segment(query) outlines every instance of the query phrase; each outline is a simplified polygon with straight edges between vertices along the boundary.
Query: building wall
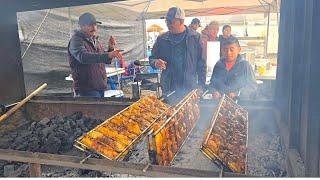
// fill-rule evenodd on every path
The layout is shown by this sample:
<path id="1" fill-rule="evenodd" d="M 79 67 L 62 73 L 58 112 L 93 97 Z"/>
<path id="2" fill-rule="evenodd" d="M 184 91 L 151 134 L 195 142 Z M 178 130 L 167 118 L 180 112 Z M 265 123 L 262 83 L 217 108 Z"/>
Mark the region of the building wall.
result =
<path id="1" fill-rule="evenodd" d="M 316 0 L 308 0 L 304 1 L 298 0 L 283 0 L 281 3 L 280 32 L 277 77 L 277 90 L 276 94 L 277 104 L 282 111 L 283 122 L 289 127 L 289 141 L 287 145 L 288 149 L 297 150 L 305 168 L 304 176 L 319 176 L 320 142 L 320 115 L 319 111 L 320 103 L 320 83 L 319 78 L 320 74 L 319 67 L 320 63 L 318 54 L 319 50 L 320 34 L 318 33 L 320 30 L 320 1 Z M 289 158 L 290 167 L 296 166 L 294 160 Z"/>

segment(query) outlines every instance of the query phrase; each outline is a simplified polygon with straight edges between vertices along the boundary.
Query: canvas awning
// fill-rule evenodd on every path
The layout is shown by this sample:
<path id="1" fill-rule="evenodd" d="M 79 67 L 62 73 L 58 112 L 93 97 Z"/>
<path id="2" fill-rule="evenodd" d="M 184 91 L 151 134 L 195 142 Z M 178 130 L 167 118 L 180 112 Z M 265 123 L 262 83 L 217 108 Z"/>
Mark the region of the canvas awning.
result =
<path id="1" fill-rule="evenodd" d="M 91 12 L 100 17 L 104 19 L 121 20 L 134 20 L 141 19 L 143 14 L 145 19 L 157 19 L 165 15 L 167 11 L 170 7 L 177 6 L 184 9 L 187 17 L 200 16 L 226 15 L 235 14 L 246 14 L 269 13 L 269 4 L 271 13 L 277 12 L 279 3 L 280 0 L 128 0 L 124 1 L 121 1 L 110 3 L 95 4 L 91 5 L 70 7 L 71 14 L 77 17 L 85 12 Z M 62 13 L 66 14 L 68 13 L 65 7 L 61 9 L 58 9 L 60 15 Z"/>

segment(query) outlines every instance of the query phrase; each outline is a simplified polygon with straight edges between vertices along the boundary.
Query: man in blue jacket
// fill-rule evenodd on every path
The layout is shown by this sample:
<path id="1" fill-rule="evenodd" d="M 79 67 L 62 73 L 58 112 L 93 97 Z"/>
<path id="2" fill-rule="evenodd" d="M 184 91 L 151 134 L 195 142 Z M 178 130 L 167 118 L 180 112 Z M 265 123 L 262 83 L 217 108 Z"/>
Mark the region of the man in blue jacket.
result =
<path id="1" fill-rule="evenodd" d="M 213 98 L 220 98 L 224 94 L 228 95 L 229 97 L 234 98 L 240 93 L 242 98 L 243 97 L 249 98 L 253 95 L 257 88 L 257 85 L 253 69 L 252 68 L 248 61 L 245 60 L 240 54 L 241 48 L 237 38 L 233 37 L 229 37 L 223 42 L 222 47 L 222 58 L 218 61 L 214 67 L 210 83 L 210 87 L 212 91 Z"/>
<path id="2" fill-rule="evenodd" d="M 197 88 L 204 88 L 206 76 L 206 60 L 202 56 L 202 51 L 200 34 L 184 25 L 185 14 L 183 10 L 178 7 L 173 7 L 168 10 L 166 17 L 166 23 L 169 31 L 159 36 L 154 45 L 152 50 L 152 54 L 149 58 L 151 67 L 162 69 L 161 79 L 160 82 L 163 94 L 167 94 L 173 91 L 188 91 Z"/>

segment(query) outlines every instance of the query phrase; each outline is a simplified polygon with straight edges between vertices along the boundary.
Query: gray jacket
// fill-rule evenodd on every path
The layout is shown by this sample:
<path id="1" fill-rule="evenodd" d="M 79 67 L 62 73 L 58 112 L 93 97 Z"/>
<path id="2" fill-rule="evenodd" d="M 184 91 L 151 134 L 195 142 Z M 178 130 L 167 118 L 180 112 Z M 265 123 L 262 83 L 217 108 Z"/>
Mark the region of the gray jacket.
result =
<path id="1" fill-rule="evenodd" d="M 241 90 L 241 96 L 245 96 L 249 97 L 250 96 L 256 91 L 257 87 L 257 85 L 255 77 L 254 72 L 249 62 L 244 59 L 240 54 L 237 58 L 236 62 L 232 68 L 228 72 L 225 65 L 225 58 L 223 57 L 218 61 L 214 67 L 212 75 L 210 82 L 210 89 L 213 91 L 217 91 L 221 93 L 222 94 L 227 94 L 231 92 L 237 93 Z"/>
<path id="2" fill-rule="evenodd" d="M 183 78 L 182 87 L 177 88 L 184 90 L 189 90 L 197 88 L 204 88 L 205 84 L 206 74 L 206 69 L 207 67 L 205 58 L 202 57 L 202 48 L 200 34 L 193 30 L 185 26 L 186 28 L 186 39 L 185 37 L 186 45 L 186 58 L 184 62 L 184 68 L 183 72 L 180 72 L 172 66 L 170 66 L 170 62 L 171 64 L 174 56 L 173 51 L 174 46 L 170 42 L 169 36 L 171 32 L 167 32 L 157 38 L 152 50 L 152 54 L 149 58 L 150 64 L 155 69 L 155 63 L 156 59 L 161 59 L 167 62 L 167 68 L 162 71 L 160 84 L 162 88 L 163 94 L 165 94 L 178 89 L 173 89 L 172 80 L 176 73 L 183 73 Z"/>

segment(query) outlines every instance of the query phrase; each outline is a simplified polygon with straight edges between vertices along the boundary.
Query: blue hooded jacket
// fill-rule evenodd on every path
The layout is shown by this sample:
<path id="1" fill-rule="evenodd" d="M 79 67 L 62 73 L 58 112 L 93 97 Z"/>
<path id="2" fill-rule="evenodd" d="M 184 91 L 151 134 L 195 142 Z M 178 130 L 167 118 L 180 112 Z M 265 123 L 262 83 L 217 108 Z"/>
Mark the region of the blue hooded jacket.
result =
<path id="1" fill-rule="evenodd" d="M 241 91 L 241 95 L 244 96 L 250 96 L 256 91 L 257 87 L 257 85 L 253 69 L 252 68 L 248 61 L 247 61 L 240 55 L 238 55 L 236 62 L 233 66 L 229 71 L 226 68 L 225 62 L 226 58 L 224 57 L 223 57 L 218 61 L 214 67 L 210 82 L 210 88 L 213 92 L 216 91 L 220 92 L 222 94 L 228 94 L 232 92 L 238 94 L 240 90 Z"/>

